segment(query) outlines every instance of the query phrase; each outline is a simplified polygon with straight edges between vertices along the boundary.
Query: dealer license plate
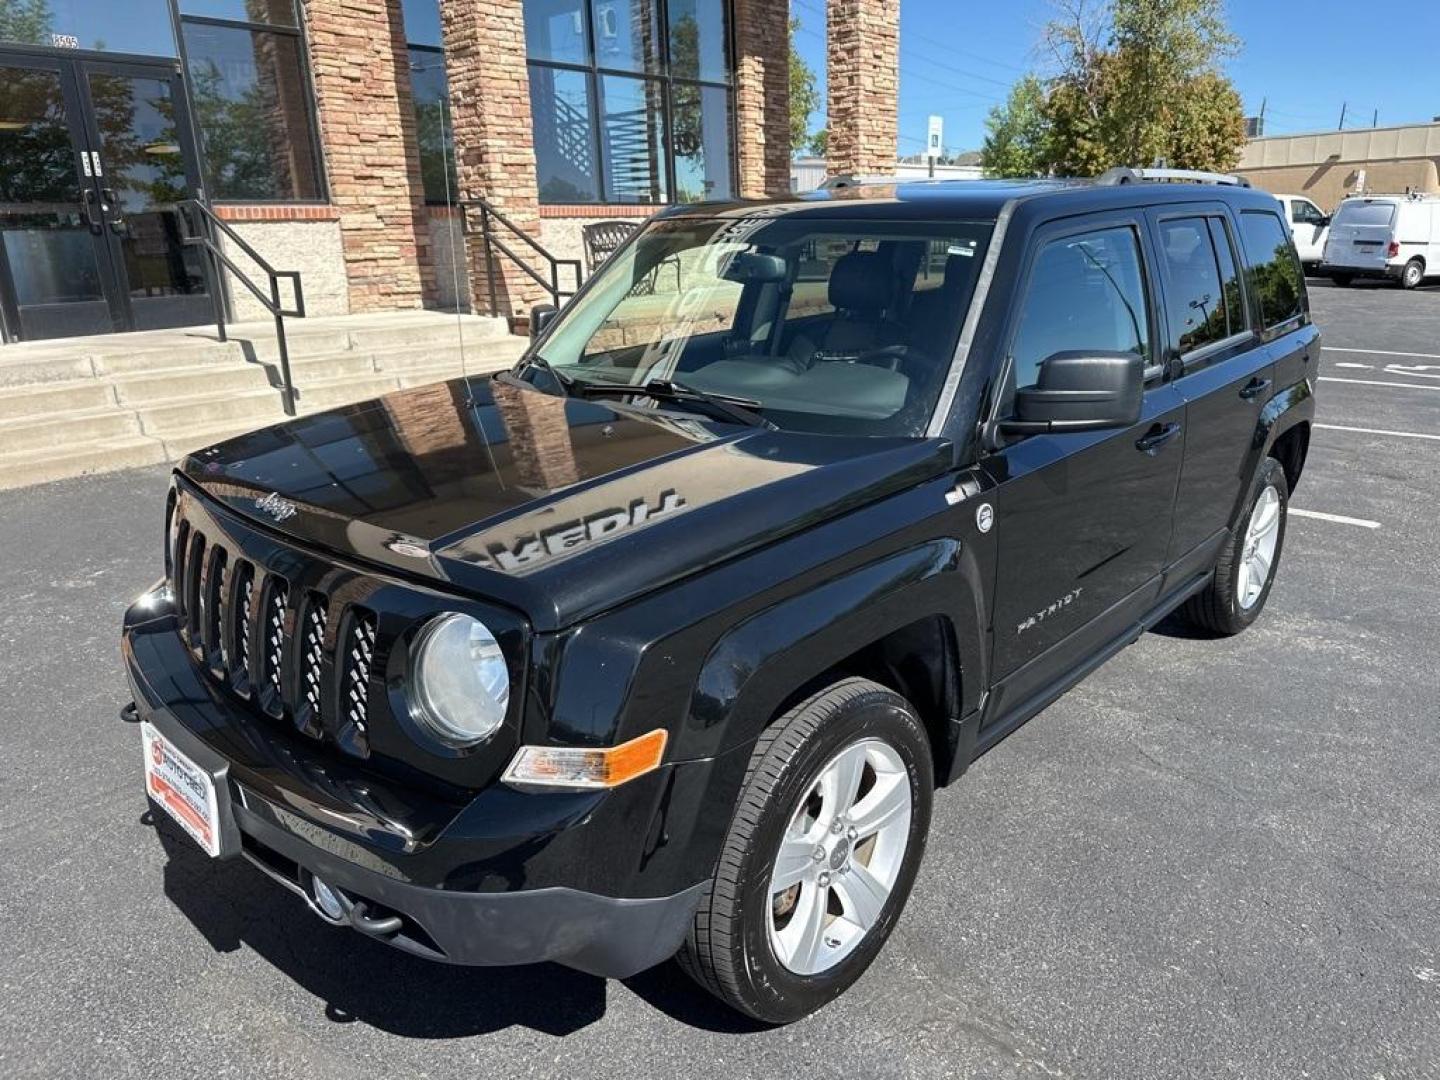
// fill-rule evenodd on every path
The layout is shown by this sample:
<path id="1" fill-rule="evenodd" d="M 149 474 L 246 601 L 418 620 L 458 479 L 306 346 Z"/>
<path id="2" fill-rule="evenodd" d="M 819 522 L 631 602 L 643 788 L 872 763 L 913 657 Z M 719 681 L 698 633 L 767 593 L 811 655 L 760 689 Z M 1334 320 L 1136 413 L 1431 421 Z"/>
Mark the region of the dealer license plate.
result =
<path id="1" fill-rule="evenodd" d="M 216 787 L 212 776 L 182 753 L 149 722 L 141 722 L 141 729 L 144 757 L 145 782 L 148 795 L 212 857 L 218 857 L 221 849 L 221 830 Z"/>

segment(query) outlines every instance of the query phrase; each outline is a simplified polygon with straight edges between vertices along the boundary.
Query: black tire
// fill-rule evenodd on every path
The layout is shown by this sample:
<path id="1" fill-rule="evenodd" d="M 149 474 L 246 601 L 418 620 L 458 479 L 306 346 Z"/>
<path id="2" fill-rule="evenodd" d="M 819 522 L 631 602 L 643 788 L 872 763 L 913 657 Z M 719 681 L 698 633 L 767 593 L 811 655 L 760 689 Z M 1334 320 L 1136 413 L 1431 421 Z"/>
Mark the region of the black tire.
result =
<path id="1" fill-rule="evenodd" d="M 1331 279 L 1336 286 L 1343 288 L 1349 287 L 1353 281 L 1353 275 L 1341 273 L 1331 273 Z"/>
<path id="2" fill-rule="evenodd" d="M 1218 557 L 1211 582 L 1206 588 L 1186 602 L 1180 612 L 1192 624 L 1218 635 L 1227 636 L 1237 634 L 1253 623 L 1265 606 L 1282 558 L 1288 514 L 1289 487 L 1283 468 L 1275 458 L 1266 458 L 1259 468 L 1233 533 Z M 1238 570 L 1246 543 L 1246 533 L 1256 502 L 1268 487 L 1273 487 L 1279 497 L 1279 518 L 1275 549 L 1263 588 L 1249 607 L 1242 606 L 1237 595 Z"/>
<path id="3" fill-rule="evenodd" d="M 901 696 L 869 680 L 847 677 L 795 706 L 765 729 L 753 752 L 740 798 L 714 875 L 703 898 L 678 959 L 682 968 L 702 986 L 739 1012 L 768 1023 L 781 1024 L 801 1019 L 836 997 L 860 977 L 879 952 L 902 911 L 924 853 L 933 796 L 933 761 L 926 731 L 910 704 Z M 911 816 L 906 846 L 894 885 L 877 918 L 850 953 L 832 967 L 809 977 L 796 974 L 782 964 L 769 939 L 770 876 L 779 844 L 796 809 L 814 786 L 823 767 L 842 749 L 862 739 L 881 739 L 902 758 L 910 780 Z"/>
<path id="4" fill-rule="evenodd" d="M 1423 283 L 1426 269 L 1423 262 L 1420 258 L 1412 258 L 1403 268 L 1400 280 L 1401 287 L 1409 291 L 1419 287 Z"/>

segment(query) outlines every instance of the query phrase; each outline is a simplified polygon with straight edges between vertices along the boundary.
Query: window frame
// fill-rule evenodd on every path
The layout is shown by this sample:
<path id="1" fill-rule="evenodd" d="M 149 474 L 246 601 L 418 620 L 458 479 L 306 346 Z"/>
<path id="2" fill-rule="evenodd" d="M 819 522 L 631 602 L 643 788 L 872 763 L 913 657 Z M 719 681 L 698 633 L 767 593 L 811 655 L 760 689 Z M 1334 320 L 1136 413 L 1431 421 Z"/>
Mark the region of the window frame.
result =
<path id="1" fill-rule="evenodd" d="M 181 9 L 183 0 L 169 0 L 183 79 L 187 110 L 192 118 L 192 127 L 199 159 L 204 202 L 214 206 L 241 205 L 327 206 L 331 203 L 327 160 L 324 151 L 305 15 L 300 0 L 295 0 L 297 23 L 295 27 L 184 14 Z M 184 32 L 186 23 L 288 36 L 296 39 L 305 94 L 305 109 L 309 124 L 309 141 L 316 165 L 317 195 L 313 198 L 260 199 L 254 198 L 216 198 L 211 195 L 213 175 L 202 129 L 196 117 L 192 95 L 192 74 L 189 51 Z"/>
<path id="2" fill-rule="evenodd" d="M 1158 336 L 1163 327 L 1168 341 L 1168 325 L 1161 300 L 1153 238 L 1142 212 L 1118 209 L 1045 222 L 1034 228 L 1024 240 L 1026 251 L 999 338 L 1002 343 L 984 426 L 985 431 L 993 431 L 996 424 L 1010 415 L 1015 392 L 1013 351 L 1040 253 L 1052 243 L 1072 237 L 1129 227 L 1135 237 L 1140 260 L 1141 280 L 1146 292 L 1146 312 L 1149 322 L 1149 337 L 1144 369 L 1144 390 L 1147 394 L 1171 381 L 1169 366 L 1160 361 Z"/>
<path id="3" fill-rule="evenodd" d="M 1161 306 L 1165 316 L 1165 349 L 1161 360 L 1177 360 L 1183 374 L 1190 374 L 1214 362 L 1221 356 L 1253 340 L 1257 326 L 1261 325 L 1252 304 L 1249 266 L 1238 240 L 1238 225 L 1232 222 L 1224 204 L 1216 202 L 1195 202 L 1174 205 L 1150 211 L 1146 215 L 1153 233 L 1159 282 L 1165 301 Z M 1203 220 L 1218 219 L 1225 234 L 1240 283 L 1246 325 L 1244 329 L 1185 352 L 1181 352 L 1170 344 L 1173 332 L 1168 324 L 1168 302 L 1171 291 L 1177 288 L 1172 279 L 1159 234 L 1160 228 L 1166 221 L 1197 218 Z"/>
<path id="4" fill-rule="evenodd" d="M 609 67 L 598 63 L 595 46 L 596 36 L 593 0 L 581 0 L 587 38 L 588 62 L 584 64 L 530 57 L 527 44 L 526 69 L 544 68 L 580 73 L 586 77 L 594 156 L 598 171 L 596 179 L 598 198 L 586 203 L 548 203 L 542 200 L 541 205 L 632 206 L 674 206 L 677 192 L 674 140 L 674 111 L 673 92 L 675 86 L 718 89 L 726 93 L 729 103 L 727 128 L 730 198 L 737 198 L 739 189 L 738 120 L 735 96 L 736 92 L 735 0 L 719 0 L 726 8 L 726 53 L 730 76 L 727 83 L 672 75 L 669 34 L 669 0 L 655 0 L 658 28 L 658 68 L 635 70 Z M 651 203 L 619 201 L 612 197 L 606 177 L 606 157 L 603 151 L 600 106 L 601 79 L 607 76 L 657 82 L 660 86 L 662 135 L 664 144 L 662 170 L 666 201 Z"/>

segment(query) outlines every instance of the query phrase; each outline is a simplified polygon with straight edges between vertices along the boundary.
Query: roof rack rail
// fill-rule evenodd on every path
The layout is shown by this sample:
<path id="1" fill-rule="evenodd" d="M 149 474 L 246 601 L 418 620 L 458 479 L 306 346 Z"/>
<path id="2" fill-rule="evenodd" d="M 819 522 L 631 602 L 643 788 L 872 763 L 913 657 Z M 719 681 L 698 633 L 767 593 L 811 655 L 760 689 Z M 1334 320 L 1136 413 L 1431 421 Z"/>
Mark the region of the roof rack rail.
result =
<path id="1" fill-rule="evenodd" d="M 1094 180 L 1097 185 L 1110 186 L 1141 182 L 1173 182 L 1177 181 L 1247 187 L 1251 186 L 1247 179 L 1236 175 L 1194 170 L 1163 168 L 1134 168 L 1121 166 L 1109 169 Z"/>

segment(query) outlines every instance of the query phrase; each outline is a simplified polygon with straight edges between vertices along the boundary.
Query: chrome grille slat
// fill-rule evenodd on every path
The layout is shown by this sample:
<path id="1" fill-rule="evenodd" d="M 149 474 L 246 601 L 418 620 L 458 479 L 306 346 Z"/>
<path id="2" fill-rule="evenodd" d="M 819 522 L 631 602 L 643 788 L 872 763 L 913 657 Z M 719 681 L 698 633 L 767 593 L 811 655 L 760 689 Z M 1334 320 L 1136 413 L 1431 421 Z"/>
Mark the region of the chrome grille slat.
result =
<path id="1" fill-rule="evenodd" d="M 352 612 L 345 649 L 342 684 L 343 719 L 361 733 L 365 733 L 368 717 L 368 700 L 369 684 L 376 641 L 377 623 L 374 614 L 356 607 Z"/>
<path id="2" fill-rule="evenodd" d="M 285 705 L 283 693 L 283 661 L 285 646 L 285 618 L 289 589 L 288 582 L 277 576 L 271 576 L 267 581 L 265 593 L 265 608 L 261 623 L 262 642 L 261 657 L 262 669 L 261 682 L 271 690 L 274 696 L 272 712 L 283 713 Z"/>
<path id="3" fill-rule="evenodd" d="M 252 660 L 251 640 L 254 580 L 254 570 L 251 564 L 243 560 L 237 560 L 235 568 L 236 579 L 234 601 L 232 616 L 233 636 L 236 661 L 232 669 L 232 682 L 248 693 Z"/>
<path id="4" fill-rule="evenodd" d="M 182 519 L 176 526 L 172 559 L 171 580 L 172 592 L 182 626 L 188 613 L 185 594 L 185 564 L 188 550 L 190 527 L 189 522 Z"/>
<path id="5" fill-rule="evenodd" d="M 191 536 L 188 553 L 185 562 L 185 588 L 188 636 L 192 647 L 199 647 L 201 643 L 201 633 L 205 617 L 205 599 L 202 587 L 206 538 L 202 532 L 194 531 Z"/>
<path id="6" fill-rule="evenodd" d="M 205 617 L 202 635 L 203 646 L 208 656 L 213 658 L 218 654 L 221 671 L 228 667 L 226 648 L 224 638 L 224 615 L 225 587 L 228 568 L 228 552 L 218 544 L 212 545 L 206 591 Z"/>
<path id="7" fill-rule="evenodd" d="M 328 606 L 325 597 L 317 593 L 311 593 L 307 604 L 302 637 L 300 662 L 301 678 L 300 688 L 304 703 L 318 722 L 321 715 L 325 632 L 328 618 Z"/>

